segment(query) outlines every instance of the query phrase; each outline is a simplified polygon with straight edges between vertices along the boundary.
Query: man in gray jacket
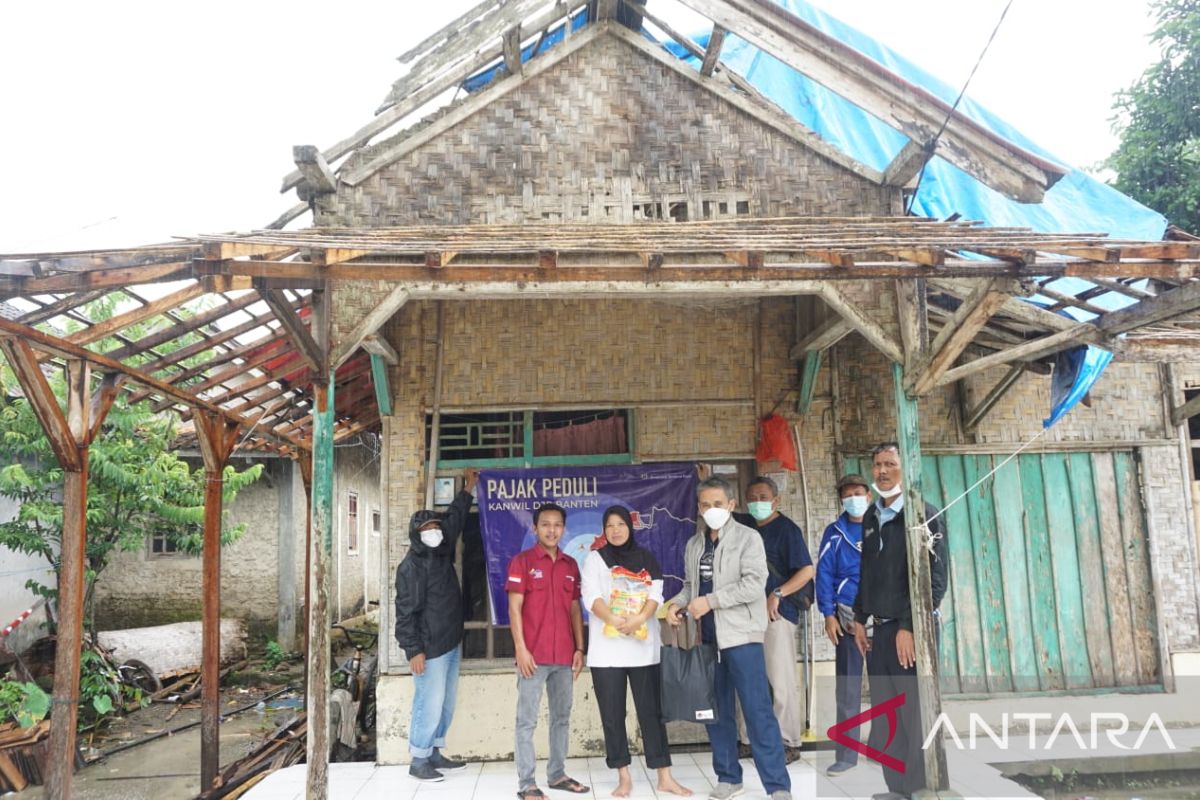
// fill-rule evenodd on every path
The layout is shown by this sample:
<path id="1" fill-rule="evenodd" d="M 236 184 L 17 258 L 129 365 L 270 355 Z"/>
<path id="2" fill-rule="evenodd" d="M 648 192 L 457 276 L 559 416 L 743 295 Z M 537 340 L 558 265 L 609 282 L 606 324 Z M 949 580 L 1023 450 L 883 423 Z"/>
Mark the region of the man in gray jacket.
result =
<path id="1" fill-rule="evenodd" d="M 685 579 L 682 591 L 668 602 L 667 619 L 671 625 L 680 625 L 683 611 L 700 621 L 702 642 L 716 645 L 719 654 L 715 677 L 717 721 L 706 726 L 713 753 L 713 767 L 719 782 L 709 795 L 712 800 L 727 800 L 743 793 L 742 770 L 737 754 L 738 733 L 735 712 L 735 694 L 742 707 L 757 772 L 772 800 L 792 800 L 781 733 L 773 709 L 766 670 L 763 643 L 768 623 L 767 608 L 763 601 L 768 571 L 762 536 L 731 518 L 737 500 L 731 485 L 717 476 L 698 484 L 698 508 L 704 523 L 685 547 Z"/>

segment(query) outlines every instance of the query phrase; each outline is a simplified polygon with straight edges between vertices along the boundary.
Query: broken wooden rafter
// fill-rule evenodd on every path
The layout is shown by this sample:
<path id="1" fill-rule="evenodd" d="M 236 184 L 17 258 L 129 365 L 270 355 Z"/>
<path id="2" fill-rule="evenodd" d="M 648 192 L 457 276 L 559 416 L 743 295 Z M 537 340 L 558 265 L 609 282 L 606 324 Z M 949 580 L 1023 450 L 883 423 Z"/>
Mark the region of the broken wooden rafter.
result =
<path id="1" fill-rule="evenodd" d="M 1200 393 L 1180 406 L 1173 407 L 1171 411 L 1171 422 L 1173 426 L 1179 426 L 1185 423 L 1192 417 L 1200 413 Z"/>
<path id="2" fill-rule="evenodd" d="M 1012 366 L 996 385 L 992 387 L 984 398 L 966 414 L 963 424 L 964 429 L 968 432 L 973 432 L 984 418 L 995 406 L 1011 388 L 1025 370 L 1026 365 L 1018 363 Z"/>
<path id="3" fill-rule="evenodd" d="M 335 175 L 317 147 L 310 145 L 298 145 L 293 148 L 293 159 L 305 181 L 316 195 L 336 193 L 337 181 Z"/>
<path id="4" fill-rule="evenodd" d="M 931 345 L 928 358 L 919 363 L 914 374 L 906 379 L 912 382 L 907 388 L 913 396 L 923 396 L 929 393 L 941 378 L 996 312 L 1007 302 L 1014 287 L 1006 281 L 995 279 L 979 286 L 966 298 L 944 326 Z"/>
<path id="5" fill-rule="evenodd" d="M 1170 319 L 1200 308 L 1200 281 L 1191 281 L 1173 290 L 1145 299 L 1125 308 L 1107 313 L 1097 321 L 1097 326 L 1108 335 L 1113 336 L 1141 327 Z"/>
<path id="6" fill-rule="evenodd" d="M 904 359 L 902 350 L 883 327 L 873 320 L 832 284 L 822 284 L 819 293 L 826 303 L 845 319 L 877 349 L 894 362 L 902 363 Z"/>
<path id="7" fill-rule="evenodd" d="M 883 185 L 903 188 L 909 186 L 917 177 L 921 170 L 932 156 L 931 150 L 920 143 L 909 140 L 883 171 Z"/>
<path id="8" fill-rule="evenodd" d="M 718 24 L 714 24 L 704 55 L 700 69 L 700 74 L 707 77 L 711 77 L 719 59 L 728 31 Z"/>
<path id="9" fill-rule="evenodd" d="M 1051 335 L 1037 338 L 1020 345 L 1016 345 L 947 370 L 935 383 L 939 386 L 944 385 L 992 367 L 1020 360 L 1029 360 L 1042 357 L 1077 346 L 1087 344 L 1102 344 L 1106 338 L 1104 331 L 1090 323 L 1076 323 L 1071 327 Z"/>
<path id="10" fill-rule="evenodd" d="M 335 349 L 330 364 L 334 370 L 349 358 L 367 337 L 374 334 L 403 307 L 410 297 L 410 291 L 405 287 L 395 287 L 387 296 L 363 316 L 342 342 L 334 342 Z"/>
<path id="11" fill-rule="evenodd" d="M 297 352 L 309 367 L 319 374 L 323 374 L 327 370 L 328 356 L 317 344 L 304 321 L 294 310 L 291 303 L 279 289 L 267 289 L 258 291 L 288 335 Z"/>
<path id="12" fill-rule="evenodd" d="M 841 316 L 833 315 L 824 321 L 816 328 L 790 349 L 789 358 L 793 360 L 802 360 L 807 353 L 824 351 L 838 342 L 847 335 L 854 330 L 853 326 Z"/>
<path id="13" fill-rule="evenodd" d="M 367 353 L 382 358 L 385 363 L 392 366 L 397 366 L 400 362 L 398 353 L 390 343 L 382 336 L 378 334 L 372 334 L 363 338 L 362 343 L 362 347 Z"/>

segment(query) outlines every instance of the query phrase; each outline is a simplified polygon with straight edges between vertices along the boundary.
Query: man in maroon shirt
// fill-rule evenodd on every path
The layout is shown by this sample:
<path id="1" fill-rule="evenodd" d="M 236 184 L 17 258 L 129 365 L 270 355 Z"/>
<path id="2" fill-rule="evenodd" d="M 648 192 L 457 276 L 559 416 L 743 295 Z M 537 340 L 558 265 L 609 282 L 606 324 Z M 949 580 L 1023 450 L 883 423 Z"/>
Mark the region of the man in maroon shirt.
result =
<path id="1" fill-rule="evenodd" d="M 546 773 L 550 788 L 586 794 L 590 789 L 565 774 L 573 680 L 579 676 L 584 664 L 580 571 L 574 559 L 559 550 L 558 544 L 565 531 L 566 510 L 549 502 L 535 509 L 532 525 L 538 543 L 513 557 L 509 565 L 506 585 L 509 602 L 509 614 L 518 672 L 518 696 L 515 731 L 515 757 L 519 779 L 519 798 L 541 798 L 545 796 L 536 785 L 533 737 L 544 684 L 548 693 L 550 721 L 550 757 Z"/>

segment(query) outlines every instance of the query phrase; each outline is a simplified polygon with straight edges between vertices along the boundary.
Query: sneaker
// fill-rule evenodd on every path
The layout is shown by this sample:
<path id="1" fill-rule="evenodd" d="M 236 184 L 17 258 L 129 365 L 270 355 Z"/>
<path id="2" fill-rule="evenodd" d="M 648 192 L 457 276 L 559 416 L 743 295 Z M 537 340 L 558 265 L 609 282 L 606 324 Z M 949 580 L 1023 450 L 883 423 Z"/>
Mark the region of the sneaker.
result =
<path id="1" fill-rule="evenodd" d="M 790 791 L 786 790 L 775 790 L 770 796 L 770 800 L 792 800 L 792 795 Z"/>
<path id="2" fill-rule="evenodd" d="M 856 765 L 852 763 L 840 761 L 836 761 L 826 769 L 826 775 L 830 777 L 836 777 L 854 768 Z"/>
<path id="3" fill-rule="evenodd" d="M 744 789 L 742 784 L 732 784 L 723 782 L 719 782 L 713 789 L 708 796 L 710 800 L 729 800 L 744 793 Z"/>
<path id="4" fill-rule="evenodd" d="M 741 743 L 739 741 L 738 748 L 738 760 L 752 758 L 752 751 L 749 744 Z"/>
<path id="5" fill-rule="evenodd" d="M 413 762 L 410 767 L 409 775 L 418 781 L 427 782 L 439 782 L 445 780 L 444 775 L 432 766 L 428 758 Z"/>
<path id="6" fill-rule="evenodd" d="M 441 772 L 453 772 L 465 769 L 468 764 L 464 761 L 460 761 L 447 757 L 436 749 L 427 761 L 432 767 Z"/>
<path id="7" fill-rule="evenodd" d="M 800 747 L 793 747 L 785 746 L 784 750 L 785 752 L 785 764 L 790 764 L 800 759 L 802 754 Z"/>

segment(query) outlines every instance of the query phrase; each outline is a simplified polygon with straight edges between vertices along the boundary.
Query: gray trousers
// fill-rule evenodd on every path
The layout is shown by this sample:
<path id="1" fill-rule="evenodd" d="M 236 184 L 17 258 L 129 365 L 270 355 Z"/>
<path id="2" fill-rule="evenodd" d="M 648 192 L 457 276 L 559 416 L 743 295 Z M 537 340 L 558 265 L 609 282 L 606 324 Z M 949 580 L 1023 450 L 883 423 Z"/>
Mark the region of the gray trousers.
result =
<path id="1" fill-rule="evenodd" d="M 525 678 L 518 673 L 518 693 L 515 730 L 515 758 L 519 781 L 518 790 L 536 786 L 535 772 L 536 758 L 533 742 L 533 735 L 537 722 L 543 687 L 545 685 L 548 695 L 550 726 L 549 733 L 550 751 L 547 772 L 548 783 L 554 783 L 565 777 L 565 763 L 569 742 L 569 722 L 573 696 L 573 675 L 570 665 L 539 665 L 531 678 Z"/>

